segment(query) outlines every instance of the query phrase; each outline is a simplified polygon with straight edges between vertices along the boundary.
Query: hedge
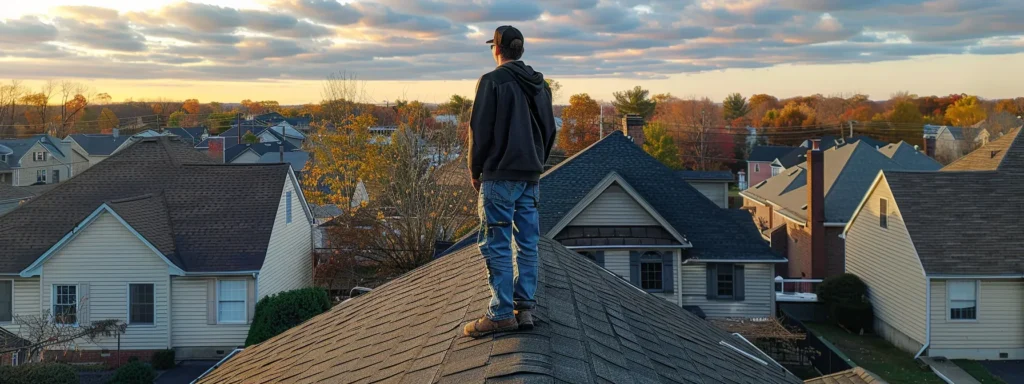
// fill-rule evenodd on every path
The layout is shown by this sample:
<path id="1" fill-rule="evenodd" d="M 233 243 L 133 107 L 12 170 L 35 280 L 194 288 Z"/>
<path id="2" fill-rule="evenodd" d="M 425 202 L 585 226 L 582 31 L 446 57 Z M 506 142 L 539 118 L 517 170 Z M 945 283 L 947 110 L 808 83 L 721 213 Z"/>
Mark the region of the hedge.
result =
<path id="1" fill-rule="evenodd" d="M 860 278 L 855 275 L 847 273 L 825 279 L 818 287 L 817 292 L 818 298 L 826 305 L 830 319 L 836 323 L 853 332 L 866 331 L 871 331 L 873 327 L 873 320 L 874 316 L 871 304 L 866 297 L 867 293 L 867 286 Z"/>
<path id="2" fill-rule="evenodd" d="M 256 304 L 254 316 L 246 342 L 246 346 L 260 343 L 306 321 L 315 316 L 325 312 L 331 308 L 331 302 L 326 290 L 316 287 L 288 291 L 265 297 Z"/>
<path id="3" fill-rule="evenodd" d="M 153 354 L 152 361 L 153 368 L 159 370 L 166 370 L 175 367 L 175 350 L 171 349 L 157 351 Z"/>
<path id="4" fill-rule="evenodd" d="M 60 363 L 27 363 L 15 367 L 5 366 L 0 366 L 0 384 L 35 384 L 39 383 L 56 384 L 79 384 L 79 376 L 75 369 L 69 365 Z"/>
<path id="5" fill-rule="evenodd" d="M 108 384 L 152 384 L 156 377 L 156 371 L 150 366 L 142 362 L 136 360 L 122 366 L 116 370 L 113 377 Z"/>

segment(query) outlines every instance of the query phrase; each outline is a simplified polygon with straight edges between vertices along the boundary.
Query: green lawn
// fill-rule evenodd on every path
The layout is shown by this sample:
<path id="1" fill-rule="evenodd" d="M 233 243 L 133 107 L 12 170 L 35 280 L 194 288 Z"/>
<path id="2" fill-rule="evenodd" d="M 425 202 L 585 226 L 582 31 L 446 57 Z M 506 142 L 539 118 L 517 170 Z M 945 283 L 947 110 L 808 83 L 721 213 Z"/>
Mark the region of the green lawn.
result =
<path id="1" fill-rule="evenodd" d="M 1006 382 L 993 375 L 983 366 L 979 362 L 971 360 L 953 360 L 954 363 L 983 384 L 1004 384 Z"/>
<path id="2" fill-rule="evenodd" d="M 913 360 L 913 355 L 899 349 L 883 339 L 873 335 L 860 336 L 846 331 L 833 325 L 816 323 L 806 323 L 808 328 L 835 346 L 859 366 L 879 376 L 884 380 L 892 384 L 907 383 L 923 383 L 946 384 L 929 370 L 923 369 Z"/>

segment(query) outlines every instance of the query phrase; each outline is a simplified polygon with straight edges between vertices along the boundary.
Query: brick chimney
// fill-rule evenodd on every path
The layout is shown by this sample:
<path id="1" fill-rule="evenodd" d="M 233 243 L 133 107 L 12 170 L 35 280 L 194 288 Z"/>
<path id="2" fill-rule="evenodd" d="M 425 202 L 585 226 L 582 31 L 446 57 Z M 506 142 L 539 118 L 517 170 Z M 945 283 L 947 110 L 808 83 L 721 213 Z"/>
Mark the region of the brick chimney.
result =
<path id="1" fill-rule="evenodd" d="M 934 158 L 935 154 L 935 150 L 936 140 L 934 137 L 925 137 L 923 140 L 924 151 L 925 155 L 929 156 Z"/>
<path id="2" fill-rule="evenodd" d="M 208 137 L 208 149 L 207 153 L 211 158 L 220 163 L 224 163 L 224 155 L 225 145 L 223 137 Z"/>
<path id="3" fill-rule="evenodd" d="M 645 141 L 645 137 L 643 132 L 644 120 L 640 115 L 630 114 L 623 117 L 622 124 L 622 132 L 627 136 L 631 137 L 634 143 L 639 146 L 643 145 Z"/>
<path id="4" fill-rule="evenodd" d="M 826 267 L 827 259 L 825 244 L 825 231 L 824 224 L 825 220 L 824 203 L 824 154 L 820 148 L 820 140 L 814 139 L 811 146 L 807 153 L 807 223 L 807 227 L 810 237 L 811 278 L 826 278 L 827 271 Z"/>

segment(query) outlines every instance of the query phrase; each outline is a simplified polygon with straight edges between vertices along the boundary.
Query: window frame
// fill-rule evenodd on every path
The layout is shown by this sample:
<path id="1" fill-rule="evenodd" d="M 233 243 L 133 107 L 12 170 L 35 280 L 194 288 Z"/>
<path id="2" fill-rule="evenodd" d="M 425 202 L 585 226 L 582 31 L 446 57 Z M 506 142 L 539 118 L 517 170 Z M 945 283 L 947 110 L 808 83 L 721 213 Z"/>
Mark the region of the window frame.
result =
<path id="1" fill-rule="evenodd" d="M 760 171 L 760 164 L 756 162 L 754 164 L 754 171 L 755 173 L 759 173 Z"/>
<path id="2" fill-rule="evenodd" d="M 40 182 L 46 183 L 47 181 L 47 169 L 40 169 L 38 170 L 37 171 L 37 183 Z"/>
<path id="3" fill-rule="evenodd" d="M 53 169 L 50 173 L 50 177 L 54 184 L 55 183 L 59 183 L 60 181 L 60 176 L 59 169 Z"/>
<path id="4" fill-rule="evenodd" d="M 778 175 L 782 173 L 783 171 L 782 167 L 772 165 L 771 168 L 771 173 L 773 177 Z"/>
<path id="5" fill-rule="evenodd" d="M 36 162 L 43 162 L 47 161 L 47 152 L 45 151 L 37 151 L 33 152 L 33 161 Z"/>
<path id="6" fill-rule="evenodd" d="M 714 285 L 716 299 L 721 300 L 735 300 L 736 294 L 736 273 L 734 264 L 728 263 L 722 263 L 717 265 L 715 272 L 715 287 Z M 721 283 L 722 285 L 721 277 L 725 271 L 729 277 L 729 294 L 725 295 L 721 294 Z"/>
<path id="7" fill-rule="evenodd" d="M 645 251 L 640 255 L 639 264 L 639 269 L 640 275 L 638 280 L 639 284 L 639 288 L 649 293 L 661 293 L 665 291 L 664 270 L 664 261 L 662 252 L 652 251 Z M 644 288 L 644 264 L 656 264 L 657 266 L 658 281 L 660 286 L 659 288 Z"/>
<path id="8" fill-rule="evenodd" d="M 14 299 L 15 299 L 14 289 L 15 287 L 13 279 L 0 279 L 0 283 L 6 282 L 10 282 L 11 286 L 10 290 L 11 298 L 10 296 L 11 310 L 11 320 L 0 320 L 0 324 L 8 325 L 13 323 L 15 315 L 14 313 L 15 303 Z"/>
<path id="9" fill-rule="evenodd" d="M 156 309 L 157 305 L 156 300 L 156 284 L 151 282 L 128 282 L 126 285 L 126 324 L 133 327 L 156 327 Z M 148 285 L 152 286 L 152 295 L 153 321 L 149 323 L 143 322 L 132 322 L 131 316 L 132 316 L 132 285 Z"/>
<path id="10" fill-rule="evenodd" d="M 888 214 L 889 206 L 887 198 L 879 198 L 879 224 L 880 228 L 884 229 L 888 229 Z"/>
<path id="11" fill-rule="evenodd" d="M 216 279 L 216 302 L 217 324 L 228 324 L 226 325 L 235 324 L 248 324 L 248 281 L 244 279 Z M 222 292 L 221 283 L 224 282 L 241 282 L 244 287 L 243 300 L 242 298 L 243 308 L 243 316 L 241 321 L 225 321 L 221 315 L 221 290 Z M 238 302 L 233 300 L 229 302 Z"/>
<path id="12" fill-rule="evenodd" d="M 949 322 L 960 322 L 971 323 L 979 321 L 980 309 L 980 280 L 947 280 L 945 284 L 946 294 L 946 320 Z M 974 283 L 974 319 L 960 318 L 953 318 L 951 305 L 952 301 L 951 288 L 954 284 L 950 283 Z"/>
<path id="13" fill-rule="evenodd" d="M 59 283 L 51 284 L 51 299 L 49 307 L 51 312 L 50 317 L 51 322 L 58 326 L 65 326 L 78 327 L 80 318 L 80 297 L 81 293 L 79 284 Z M 57 313 L 55 309 L 57 298 L 57 287 L 75 287 L 75 323 L 57 323 Z"/>

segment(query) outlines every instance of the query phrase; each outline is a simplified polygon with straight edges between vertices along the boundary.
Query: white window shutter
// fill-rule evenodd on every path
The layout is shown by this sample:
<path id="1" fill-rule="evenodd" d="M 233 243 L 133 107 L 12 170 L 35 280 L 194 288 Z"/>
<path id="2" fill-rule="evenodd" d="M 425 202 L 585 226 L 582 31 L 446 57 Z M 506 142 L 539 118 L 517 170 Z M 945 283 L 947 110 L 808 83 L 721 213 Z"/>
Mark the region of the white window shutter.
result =
<path id="1" fill-rule="evenodd" d="M 247 281 L 247 322 L 251 324 L 254 316 L 256 302 L 255 293 L 255 281 Z"/>
<path id="2" fill-rule="evenodd" d="M 217 283 L 216 279 L 209 279 L 207 282 L 207 324 L 212 325 L 217 324 L 217 302 L 216 295 Z"/>
<path id="3" fill-rule="evenodd" d="M 78 285 L 77 320 L 80 325 L 90 325 L 90 312 L 89 310 L 91 301 L 89 283 L 83 282 Z"/>

